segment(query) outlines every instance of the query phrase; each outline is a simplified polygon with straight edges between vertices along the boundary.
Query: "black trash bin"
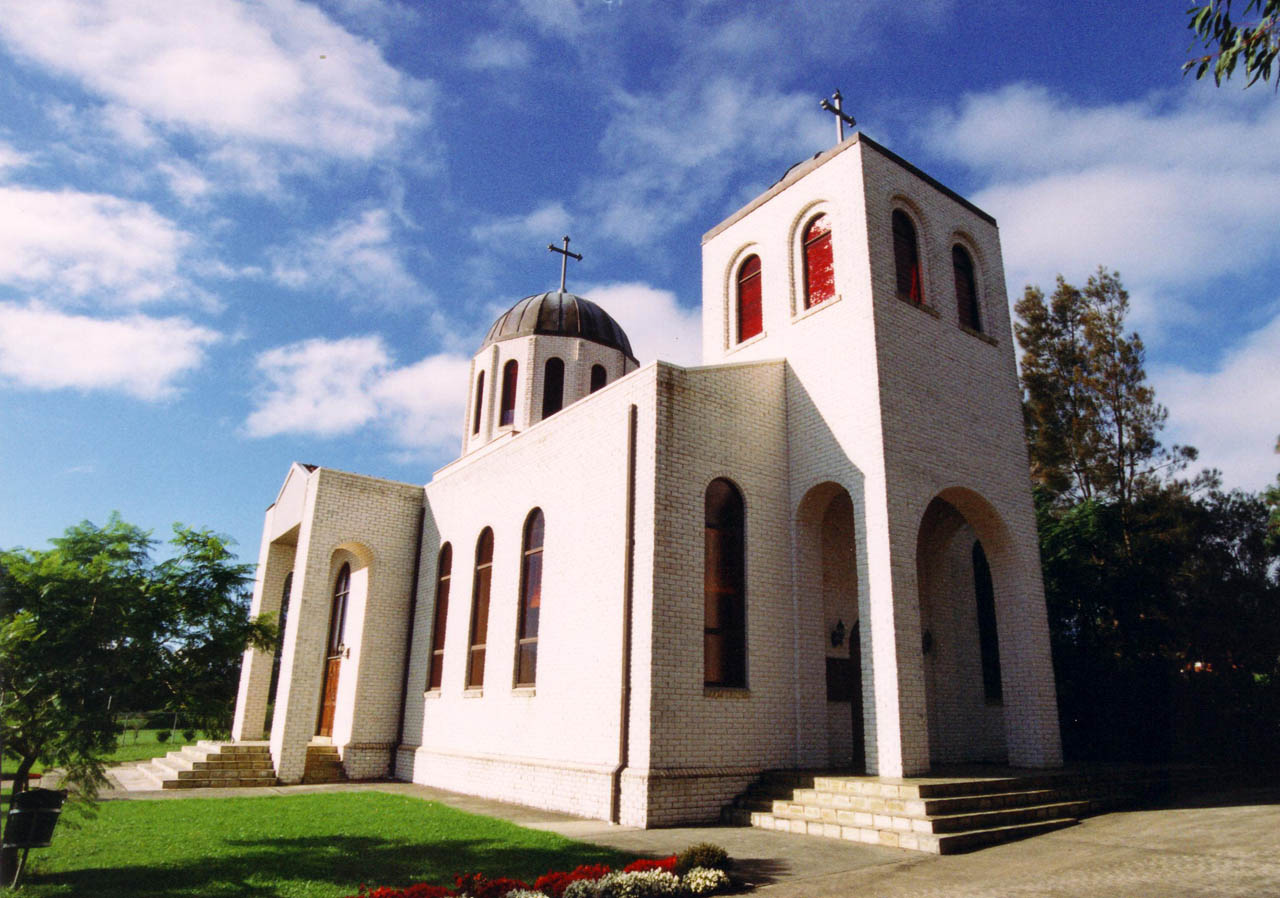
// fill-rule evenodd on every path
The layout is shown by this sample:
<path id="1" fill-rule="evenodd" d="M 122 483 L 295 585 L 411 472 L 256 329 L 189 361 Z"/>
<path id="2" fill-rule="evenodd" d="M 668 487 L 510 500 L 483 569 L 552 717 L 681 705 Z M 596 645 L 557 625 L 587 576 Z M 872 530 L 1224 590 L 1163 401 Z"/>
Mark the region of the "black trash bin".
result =
<path id="1" fill-rule="evenodd" d="M 12 800 L 4 826 L 1 852 L 4 856 L 4 867 L 13 867 L 4 871 L 5 886 L 16 886 L 29 849 L 50 846 L 53 831 L 60 815 L 67 793 L 63 791 L 38 788 L 19 792 Z M 21 850 L 21 859 L 17 860 L 17 852 Z"/>

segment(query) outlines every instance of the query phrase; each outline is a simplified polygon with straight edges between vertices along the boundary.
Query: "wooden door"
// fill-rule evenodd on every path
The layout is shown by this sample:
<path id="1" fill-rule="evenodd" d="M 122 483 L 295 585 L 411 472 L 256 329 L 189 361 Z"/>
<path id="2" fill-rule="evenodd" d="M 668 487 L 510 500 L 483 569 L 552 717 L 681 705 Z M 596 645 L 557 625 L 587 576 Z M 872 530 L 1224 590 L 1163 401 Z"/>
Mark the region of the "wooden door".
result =
<path id="1" fill-rule="evenodd" d="M 336 707 L 337 687 L 341 660 L 340 656 L 334 656 L 327 659 L 323 690 L 322 706 L 316 735 L 323 736 L 331 736 Z"/>

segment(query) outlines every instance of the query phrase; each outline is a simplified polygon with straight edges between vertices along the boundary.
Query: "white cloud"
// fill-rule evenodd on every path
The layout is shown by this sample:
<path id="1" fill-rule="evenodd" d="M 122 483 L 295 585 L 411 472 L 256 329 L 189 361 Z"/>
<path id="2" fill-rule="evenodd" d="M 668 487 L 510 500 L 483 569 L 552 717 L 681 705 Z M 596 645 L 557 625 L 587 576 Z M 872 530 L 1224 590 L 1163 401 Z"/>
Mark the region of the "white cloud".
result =
<path id="1" fill-rule="evenodd" d="M 722 77 L 707 80 L 686 79 L 659 96 L 616 92 L 610 103 L 614 115 L 601 142 L 601 152 L 608 161 L 608 170 L 586 187 L 583 203 L 597 216 L 606 235 L 637 246 L 652 243 L 693 218 L 728 210 L 724 204 L 740 195 L 745 175 L 759 177 L 763 164 L 777 165 L 777 175 L 824 144 L 829 124 L 813 112 L 817 103 L 811 95 L 755 89 L 741 82 Z"/>
<path id="2" fill-rule="evenodd" d="M 546 203 L 528 214 L 503 217 L 486 224 L 474 226 L 471 230 L 471 237 L 478 241 L 489 243 L 531 239 L 535 240 L 544 239 L 554 242 L 558 236 L 567 232 L 571 223 L 571 217 L 561 202 Z"/>
<path id="3" fill-rule="evenodd" d="M 1010 284 L 1050 283 L 1058 271 L 1081 280 L 1100 263 L 1119 269 L 1130 283 L 1176 291 L 1205 284 L 1257 262 L 1280 258 L 1280 223 L 1273 212 L 1280 204 L 1280 110 L 1267 95 L 1236 103 L 1190 89 L 1171 100 L 1157 94 L 1136 102 L 1086 107 L 1031 85 L 1015 85 L 988 93 L 967 96 L 956 113 L 936 116 L 928 132 L 933 151 L 969 165 L 986 183 L 971 199 L 999 219 Z M 1150 318 L 1151 309 L 1135 309 Z"/>
<path id="4" fill-rule="evenodd" d="M 610 313 L 628 335 L 633 351 L 642 364 L 656 359 L 686 366 L 701 364 L 701 307 L 687 308 L 679 305 L 674 293 L 642 283 L 615 283 L 586 287 L 582 293 Z"/>
<path id="5" fill-rule="evenodd" d="M 44 294 L 134 304 L 189 295 L 193 289 L 178 273 L 178 259 L 192 238 L 148 205 L 103 194 L 80 193 L 68 190 L 54 192 L 0 186 L 0 281 L 28 290 L 38 289 Z"/>
<path id="6" fill-rule="evenodd" d="M 482 34 L 473 41 L 465 57 L 465 64 L 471 68 L 483 70 L 505 70 L 522 69 L 528 66 L 532 59 L 532 53 L 527 43 L 517 38 L 494 34 Z"/>
<path id="7" fill-rule="evenodd" d="M 1151 366 L 1150 377 L 1160 401 L 1170 410 L 1166 433 L 1170 441 L 1194 446 L 1200 450 L 1199 464 L 1222 469 L 1226 486 L 1257 490 L 1273 482 L 1280 465 L 1280 458 L 1273 452 L 1280 429 L 1280 314 L 1265 326 L 1247 335 L 1212 371 L 1198 372 L 1176 365 Z"/>
<path id="8" fill-rule="evenodd" d="M 143 400 L 162 400 L 176 394 L 178 377 L 202 364 L 205 347 L 221 339 L 219 334 L 182 318 L 156 318 L 138 315 L 112 320 L 63 313 L 37 304 L 24 307 L 0 303 L 0 375 L 21 386 L 41 390 L 65 389 L 119 391 Z"/>
<path id="9" fill-rule="evenodd" d="M 181 159 L 175 159 L 159 163 L 156 168 L 166 181 L 171 192 L 182 202 L 189 205 L 205 198 L 211 190 L 211 185 L 208 179 L 197 167 Z"/>
<path id="10" fill-rule="evenodd" d="M 358 216 L 340 222 L 327 232 L 307 238 L 292 246 L 275 250 L 272 276 L 277 282 L 294 289 L 320 287 L 339 296 L 387 305 L 425 301 L 427 293 L 406 268 L 392 228 L 392 215 L 387 209 L 369 209 Z"/>
<path id="11" fill-rule="evenodd" d="M 429 356 L 412 365 L 397 367 L 380 337 L 368 336 L 335 340 L 315 339 L 271 349 L 258 355 L 256 366 L 265 383 L 246 422 L 246 432 L 257 438 L 288 433 L 330 437 L 372 426 L 386 430 L 395 444 L 420 450 L 454 444 L 459 436 L 470 360 L 459 355 L 441 354 Z"/>
<path id="12" fill-rule="evenodd" d="M 402 130 L 418 121 L 430 91 L 426 85 L 406 78 L 386 63 L 375 44 L 346 32 L 317 8 L 292 0 L 248 4 L 224 0 L 174 4 L 168 0 L 43 0 L 39 3 L 12 4 L 0 20 L 0 36 L 18 53 L 79 81 L 115 106 L 134 111 L 113 113 L 122 133 L 145 139 L 145 121 L 223 140 L 259 141 L 350 158 L 368 159 L 387 148 Z"/>
<path id="13" fill-rule="evenodd" d="M 2 174 L 7 170 L 21 167 L 29 164 L 31 160 L 29 156 L 20 152 L 15 148 L 0 140 L 0 174 Z"/>

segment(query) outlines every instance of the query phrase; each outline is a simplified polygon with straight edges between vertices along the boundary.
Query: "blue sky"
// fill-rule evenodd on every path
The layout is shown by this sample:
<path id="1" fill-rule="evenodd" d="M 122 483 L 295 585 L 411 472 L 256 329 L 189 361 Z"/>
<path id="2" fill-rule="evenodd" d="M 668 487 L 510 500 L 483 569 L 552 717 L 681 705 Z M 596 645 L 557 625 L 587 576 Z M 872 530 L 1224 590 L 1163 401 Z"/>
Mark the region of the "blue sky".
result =
<path id="1" fill-rule="evenodd" d="M 417 483 L 458 452 L 467 361 L 495 316 L 522 296 L 555 286 L 560 268 L 545 246 L 567 232 L 586 259 L 571 266 L 570 287 L 602 303 L 624 325 L 641 360 L 698 361 L 699 236 L 803 158 L 833 143 L 833 124 L 817 102 L 839 86 L 861 129 L 994 214 L 1000 222 L 1010 297 L 1031 281 L 1050 289 L 1058 272 L 1080 284 L 1100 263 L 1120 271 L 1133 297 L 1133 321 L 1148 346 L 1148 372 L 1170 414 L 1166 441 L 1194 444 L 1230 485 L 1257 490 L 1275 478 L 1280 416 L 1280 99 L 1270 87 L 1218 89 L 1183 78 L 1186 2 L 796 3 L 521 0 L 509 3 L 103 0 L 0 4 L 0 546 L 37 545 L 83 518 L 100 522 L 113 510 L 164 537 L 177 520 L 234 536 L 245 560 L 256 560 L 262 516 L 293 459 Z"/>

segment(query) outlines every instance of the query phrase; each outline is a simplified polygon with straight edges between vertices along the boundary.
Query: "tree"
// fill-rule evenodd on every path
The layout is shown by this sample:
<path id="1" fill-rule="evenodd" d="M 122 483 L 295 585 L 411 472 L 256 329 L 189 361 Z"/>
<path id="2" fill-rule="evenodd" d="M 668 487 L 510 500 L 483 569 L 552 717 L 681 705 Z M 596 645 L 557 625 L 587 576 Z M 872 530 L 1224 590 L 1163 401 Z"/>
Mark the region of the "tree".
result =
<path id="1" fill-rule="evenodd" d="M 66 769 L 69 780 L 91 799 L 104 779 L 102 757 L 113 750 L 118 732 L 114 713 L 160 700 L 210 721 L 227 718 L 236 685 L 238 661 L 247 644 L 267 644 L 276 635 L 270 622 L 249 622 L 246 588 L 250 568 L 234 562 L 225 540 L 212 533 L 174 525 L 173 556 L 156 563 L 150 557 L 155 544 L 149 533 L 112 516 L 102 528 L 86 522 L 71 527 L 46 550 L 0 550 L 0 647 L 5 661 L 0 669 L 0 749 L 18 762 L 12 792 L 23 791 L 36 761 Z"/>
<path id="2" fill-rule="evenodd" d="M 1182 66 L 1184 73 L 1194 71 L 1198 80 L 1211 71 L 1217 85 L 1233 74 L 1238 64 L 1243 62 L 1243 70 L 1248 80 L 1246 86 L 1270 79 L 1273 65 L 1280 50 L 1280 0 L 1246 0 L 1244 11 L 1246 16 L 1256 13 L 1258 18 L 1243 23 L 1231 20 L 1232 0 L 1213 0 L 1207 3 L 1190 8 L 1188 28 L 1194 33 L 1194 43 L 1210 50 L 1207 54 L 1193 58 Z"/>
<path id="3" fill-rule="evenodd" d="M 1047 303 L 1040 288 L 1029 285 L 1015 307 L 1019 318 L 1014 331 L 1023 350 L 1021 365 L 1028 442 L 1033 478 L 1053 495 L 1071 502 L 1116 499 L 1123 507 L 1195 458 L 1195 450 L 1185 447 L 1162 448 L 1158 438 L 1167 414 L 1146 382 L 1143 342 L 1135 332 L 1124 332 L 1130 299 L 1117 274 L 1100 267 L 1082 291 L 1058 277 L 1056 290 Z"/>

